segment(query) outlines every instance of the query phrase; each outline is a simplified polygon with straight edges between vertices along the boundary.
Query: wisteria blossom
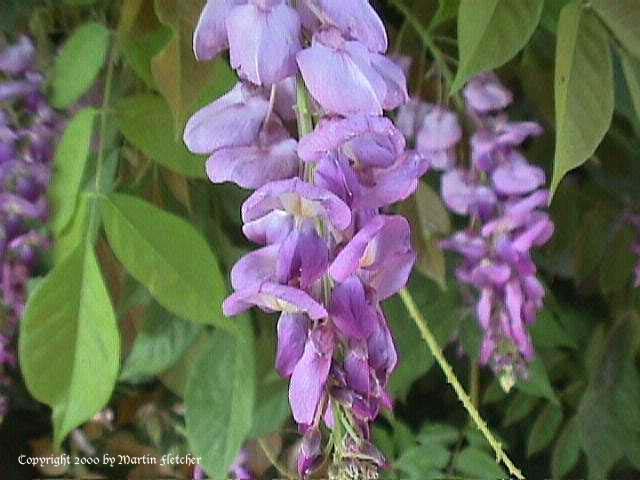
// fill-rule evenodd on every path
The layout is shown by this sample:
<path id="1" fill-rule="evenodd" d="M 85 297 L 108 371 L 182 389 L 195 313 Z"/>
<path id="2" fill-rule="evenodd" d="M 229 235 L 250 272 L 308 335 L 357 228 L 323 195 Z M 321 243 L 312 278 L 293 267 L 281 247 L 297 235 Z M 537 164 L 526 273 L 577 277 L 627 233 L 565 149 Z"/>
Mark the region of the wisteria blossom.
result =
<path id="1" fill-rule="evenodd" d="M 542 128 L 534 122 L 511 122 L 503 110 L 512 100 L 512 95 L 493 74 L 484 74 L 471 81 L 464 91 L 467 108 L 478 127 L 470 139 L 471 163 L 467 168 L 452 165 L 442 176 L 441 191 L 444 202 L 453 213 L 470 217 L 469 227 L 441 243 L 443 247 L 462 255 L 463 261 L 456 271 L 457 281 L 474 287 L 479 295 L 476 310 L 478 320 L 484 332 L 480 362 L 492 366 L 508 390 L 517 376 L 526 376 L 527 364 L 534 359 L 534 349 L 528 329 L 542 307 L 545 290 L 538 278 L 532 251 L 546 243 L 553 234 L 554 226 L 546 210 L 550 194 L 544 187 L 546 179 L 542 169 L 529 163 L 518 148 L 526 139 L 542 134 Z M 451 112 L 441 113 L 437 108 L 439 123 L 426 114 L 422 130 L 443 131 L 441 138 L 448 138 L 452 142 L 439 142 L 445 148 L 460 140 L 459 128 Z"/>
<path id="2" fill-rule="evenodd" d="M 241 259 L 230 272 L 234 293 L 224 302 L 224 313 L 232 317 L 253 307 L 279 315 L 276 369 L 290 381 L 289 398 L 293 416 L 303 436 L 298 459 L 299 473 L 306 477 L 323 462 L 323 431 L 334 434 L 333 470 L 376 471 L 386 463 L 371 443 L 371 423 L 383 408 L 392 408 L 387 383 L 397 361 L 396 348 L 380 303 L 404 287 L 416 257 L 410 244 L 409 223 L 402 217 L 384 213 L 383 208 L 411 196 L 430 162 L 423 156 L 407 150 L 402 133 L 382 114 L 407 102 L 406 82 L 402 69 L 386 57 L 387 37 L 383 24 L 367 0 L 290 2 L 282 0 L 208 1 L 193 39 L 197 58 L 210 60 L 227 49 L 241 81 L 225 96 L 196 113 L 187 124 L 183 139 L 192 152 L 209 155 L 207 174 L 214 183 L 229 181 L 256 190 L 241 207 L 245 236 L 261 247 Z M 295 100 L 303 101 L 309 92 L 316 128 L 292 136 L 290 122 L 298 114 L 305 114 Z M 435 147 L 448 150 L 450 141 Z"/>
<path id="3" fill-rule="evenodd" d="M 31 40 L 26 37 L 20 37 L 16 44 L 6 47 L 0 54 L 0 160 L 0 309 L 0 376 L 3 368 L 16 368 L 15 339 L 19 321 L 24 314 L 28 281 L 42 269 L 44 255 L 50 244 L 46 224 L 49 212 L 46 194 L 48 185 L 55 142 L 60 132 L 61 126 L 58 115 L 51 109 L 43 92 L 44 79 L 36 67 L 36 52 Z M 7 401 L 0 401 L 0 419 L 8 405 Z"/>

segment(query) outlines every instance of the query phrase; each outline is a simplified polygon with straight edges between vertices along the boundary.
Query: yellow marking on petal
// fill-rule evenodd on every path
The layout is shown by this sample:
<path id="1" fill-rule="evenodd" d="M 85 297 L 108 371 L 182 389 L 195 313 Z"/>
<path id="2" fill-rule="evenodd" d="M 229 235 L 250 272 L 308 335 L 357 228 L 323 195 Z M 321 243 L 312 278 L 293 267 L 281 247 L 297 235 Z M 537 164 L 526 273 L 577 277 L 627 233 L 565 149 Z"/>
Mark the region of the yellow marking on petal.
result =
<path id="1" fill-rule="evenodd" d="M 370 242 L 367 246 L 363 255 L 360 261 L 360 267 L 365 268 L 369 267 L 374 264 L 377 256 L 377 242 Z"/>

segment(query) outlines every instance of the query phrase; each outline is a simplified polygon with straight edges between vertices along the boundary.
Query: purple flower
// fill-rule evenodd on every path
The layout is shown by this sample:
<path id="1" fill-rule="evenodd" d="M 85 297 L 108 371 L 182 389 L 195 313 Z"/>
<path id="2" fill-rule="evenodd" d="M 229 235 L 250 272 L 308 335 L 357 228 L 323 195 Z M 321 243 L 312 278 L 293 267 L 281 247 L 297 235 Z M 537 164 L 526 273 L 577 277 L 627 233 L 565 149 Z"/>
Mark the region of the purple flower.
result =
<path id="1" fill-rule="evenodd" d="M 276 367 L 279 373 L 285 378 L 290 376 L 303 354 L 305 347 L 311 322 L 309 318 L 305 315 L 295 315 L 283 313 L 280 317 L 277 328 L 278 338 L 278 347 L 276 359 Z"/>
<path id="2" fill-rule="evenodd" d="M 320 327 L 310 332 L 306 342 L 303 354 L 293 370 L 290 383 L 289 398 L 294 419 L 298 423 L 304 425 L 313 425 L 320 413 L 319 407 L 325 395 L 324 387 L 328 377 L 331 365 L 334 345 L 334 334 L 327 328 Z"/>
<path id="3" fill-rule="evenodd" d="M 260 138 L 255 145 L 223 148 L 215 151 L 206 163 L 208 178 L 215 183 L 232 182 L 244 188 L 258 188 L 272 181 L 287 179 L 292 177 L 298 172 L 299 162 L 296 152 L 298 142 L 288 137 L 274 138 Z"/>
<path id="4" fill-rule="evenodd" d="M 200 110 L 190 118 L 185 128 L 184 137 L 185 144 L 193 153 L 204 154 L 210 154 L 222 148 L 240 146 L 250 146 L 257 141 L 269 109 L 269 103 L 258 89 L 239 82 L 231 91 L 208 106 Z"/>
<path id="5" fill-rule="evenodd" d="M 371 52 L 382 53 L 386 52 L 388 44 L 386 32 L 382 21 L 367 0 L 352 0 L 348 2 L 342 2 L 338 0 L 317 0 L 318 5 L 321 9 L 323 20 L 341 30 L 346 37 L 359 41 L 367 47 Z"/>
<path id="6" fill-rule="evenodd" d="M 534 357 L 534 349 L 527 327 L 535 322 L 537 313 L 543 306 L 544 288 L 536 276 L 536 266 L 531 257 L 531 250 L 545 244 L 553 235 L 554 225 L 544 210 L 550 197 L 548 191 L 541 189 L 546 180 L 543 170 L 530 164 L 517 149 L 528 137 L 541 135 L 541 128 L 533 122 L 510 123 L 505 115 L 498 112 L 512 101 L 512 94 L 502 86 L 494 74 L 485 74 L 471 81 L 464 92 L 469 107 L 481 116 L 479 130 L 471 138 L 471 167 L 467 169 L 455 169 L 443 174 L 441 187 L 443 200 L 449 209 L 458 214 L 471 216 L 470 227 L 441 243 L 443 248 L 457 252 L 463 256 L 463 261 L 456 271 L 457 279 L 476 288 L 480 294 L 476 309 L 478 320 L 484 332 L 480 360 L 482 364 L 490 364 L 507 387 L 513 384 L 513 375 L 526 376 L 526 366 Z"/>
<path id="7" fill-rule="evenodd" d="M 383 300 L 394 294 L 405 285 L 415 261 L 415 255 L 410 244 L 410 228 L 408 222 L 401 216 L 381 216 L 374 218 L 356 234 L 350 242 L 340 251 L 329 269 L 330 276 L 339 282 L 344 281 L 353 274 L 357 274 L 366 284 L 376 292 L 378 299 Z"/>
<path id="8" fill-rule="evenodd" d="M 280 312 L 295 314 L 305 313 L 314 321 L 328 316 L 325 308 L 317 301 L 308 294 L 299 289 L 270 282 L 265 282 L 259 285 L 252 285 L 245 288 L 238 288 L 235 293 L 226 299 L 223 305 L 223 311 L 226 316 L 234 316 L 245 312 L 254 306 L 258 306 L 267 313 Z"/>
<path id="9" fill-rule="evenodd" d="M 433 168 L 440 170 L 449 170 L 455 163 L 456 159 L 455 148 L 462 137 L 462 130 L 458 122 L 457 116 L 452 112 L 436 105 L 425 116 L 423 120 L 422 126 L 417 133 L 416 146 L 416 150 L 426 157 Z"/>
<path id="10" fill-rule="evenodd" d="M 298 149 L 298 153 L 303 160 L 309 162 L 318 162 L 328 155 L 337 151 L 349 158 L 352 162 L 365 167 L 388 167 L 394 164 L 404 151 L 405 141 L 400 131 L 396 129 L 390 120 L 383 117 L 356 115 L 344 119 L 336 117 L 322 120 L 312 134 L 308 135 L 301 140 Z"/>
<path id="11" fill-rule="evenodd" d="M 36 49 L 27 37 L 21 36 L 15 45 L 7 47 L 0 52 L 0 72 L 5 74 L 6 79 L 0 82 L 0 102 L 7 102 L 0 105 L 0 304 L 3 320 L 0 324 L 0 383 L 10 382 L 4 369 L 16 367 L 15 341 L 26 304 L 28 282 L 45 268 L 45 252 L 51 248 L 46 226 L 49 214 L 49 206 L 46 194 L 50 180 L 55 143 L 61 131 L 62 123 L 57 115 L 49 106 L 43 91 L 45 80 L 41 73 L 36 70 Z M 4 415 L 8 406 L 8 400 L 0 396 L 0 418 Z"/>
<path id="12" fill-rule="evenodd" d="M 311 94 L 327 113 L 348 116 L 358 114 L 381 115 L 382 111 L 398 107 L 406 98 L 406 82 L 404 75 L 399 67 L 378 54 L 373 54 L 359 42 L 345 39 L 337 29 L 326 29 L 318 32 L 314 35 L 311 47 L 300 51 L 297 56 L 298 64 L 306 85 Z"/>
<path id="13" fill-rule="evenodd" d="M 231 477 L 235 480 L 254 480 L 255 477 L 251 471 L 249 463 L 250 461 L 249 451 L 247 449 L 243 448 L 238 455 L 229 470 Z"/>
<path id="14" fill-rule="evenodd" d="M 298 14 L 282 0 L 249 0 L 248 4 L 235 7 L 227 17 L 226 22 L 230 51 L 231 66 L 238 70 L 241 77 L 246 79 L 257 85 L 271 85 L 297 73 L 295 55 L 301 48 L 301 26 Z"/>
<path id="15" fill-rule="evenodd" d="M 320 421 L 332 430 L 340 419 L 351 422 L 351 431 L 360 437 L 357 443 L 336 439 L 334 457 L 360 454 L 374 459 L 375 469 L 385 463 L 370 442 L 370 424 L 381 409 L 393 407 L 386 385 L 397 362 L 396 347 L 379 303 L 404 287 L 415 260 L 407 221 L 399 216 L 380 215 L 382 209 L 413 194 L 430 161 L 423 155 L 405 150 L 405 138 L 382 113 L 404 104 L 408 99 L 403 69 L 384 55 L 388 43 L 383 24 L 367 0 L 309 0 L 295 3 L 295 10 L 284 0 L 239 0 L 207 3 L 194 36 L 194 49 L 199 59 L 211 59 L 229 46 L 231 63 L 243 81 L 223 97 L 195 114 L 188 122 L 183 138 L 191 152 L 210 155 L 206 173 L 214 183 L 231 181 L 244 188 L 257 189 L 242 205 L 243 233 L 261 248 L 242 257 L 231 270 L 233 293 L 223 304 L 224 315 L 234 316 L 255 306 L 268 313 L 279 312 L 276 368 L 283 377 L 290 377 L 289 398 L 293 416 L 304 435 L 298 458 L 298 470 L 305 477 L 322 463 L 323 449 Z M 297 81 L 301 81 L 316 102 L 311 107 L 320 117 L 313 131 L 296 140 L 290 137 L 296 116 Z M 302 40 L 311 38 L 311 45 L 302 50 Z"/>
<path id="16" fill-rule="evenodd" d="M 304 435 L 300 447 L 298 457 L 298 471 L 301 476 L 306 477 L 318 467 L 321 459 L 322 449 L 322 437 L 320 431 L 317 429 L 309 429 Z"/>
<path id="17" fill-rule="evenodd" d="M 193 47 L 195 55 L 198 60 L 211 60 L 228 48 L 229 44 L 225 24 L 227 18 L 235 6 L 245 4 L 247 0 L 208 0 L 201 14 L 194 34 L 193 43 Z"/>
<path id="18" fill-rule="evenodd" d="M 504 109 L 512 103 L 513 99 L 512 93 L 504 87 L 494 73 L 490 72 L 479 75 L 471 80 L 463 92 L 465 98 L 467 102 L 468 106 L 480 114 L 485 114 Z"/>
<path id="19" fill-rule="evenodd" d="M 275 211 L 283 212 L 300 221 L 319 217 L 324 219 L 337 230 L 342 230 L 348 227 L 351 222 L 351 213 L 347 205 L 331 192 L 315 186 L 296 178 L 276 182 L 272 182 L 258 189 L 242 206 L 242 219 L 247 224 L 252 223 Z"/>
<path id="20" fill-rule="evenodd" d="M 408 102 L 400 107 L 398 111 L 395 124 L 404 136 L 408 142 L 416 142 L 419 130 L 422 128 L 424 120 L 431 108 L 431 105 L 417 98 L 411 98 Z"/>
<path id="21" fill-rule="evenodd" d="M 24 36 L 20 36 L 16 44 L 5 48 L 0 54 L 0 71 L 8 75 L 15 76 L 19 75 L 34 67 L 36 51 L 34 45 L 28 37 Z"/>
<path id="22" fill-rule="evenodd" d="M 441 191 L 442 197 L 447 207 L 454 212 L 460 215 L 467 215 L 471 213 L 479 214 L 492 211 L 497 201 L 495 192 L 488 187 L 481 184 L 473 179 L 473 175 L 469 172 L 465 172 L 461 170 L 451 170 L 442 176 Z"/>
<path id="23" fill-rule="evenodd" d="M 333 292 L 330 313 L 337 328 L 344 335 L 352 339 L 365 340 L 371 335 L 375 327 L 377 320 L 377 316 L 375 308 L 370 304 L 365 295 L 364 287 L 359 278 L 354 276 L 347 279 L 337 286 Z"/>

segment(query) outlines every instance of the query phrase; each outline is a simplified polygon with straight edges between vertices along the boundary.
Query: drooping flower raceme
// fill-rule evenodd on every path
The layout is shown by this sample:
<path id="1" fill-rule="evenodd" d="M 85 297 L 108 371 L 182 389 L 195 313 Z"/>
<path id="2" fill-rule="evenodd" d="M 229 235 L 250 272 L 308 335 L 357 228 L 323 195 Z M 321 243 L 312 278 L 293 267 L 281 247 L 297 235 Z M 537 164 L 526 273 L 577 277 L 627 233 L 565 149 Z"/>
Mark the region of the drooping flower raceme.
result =
<path id="1" fill-rule="evenodd" d="M 47 191 L 55 142 L 60 132 L 60 124 L 57 114 L 50 108 L 42 91 L 44 78 L 36 69 L 36 54 L 34 46 L 27 37 L 21 37 L 16 44 L 5 48 L 0 55 L 0 309 L 0 375 L 4 366 L 15 367 L 14 339 L 18 323 L 24 312 L 28 282 L 42 266 L 43 254 L 49 247 L 49 240 L 45 226 L 48 215 Z"/>
<path id="2" fill-rule="evenodd" d="M 261 248 L 243 257 L 231 271 L 232 294 L 223 305 L 225 315 L 237 315 L 255 306 L 266 312 L 279 312 L 276 369 L 290 380 L 289 398 L 293 415 L 303 435 L 298 462 L 299 471 L 305 477 L 322 462 L 322 422 L 334 434 L 334 473 L 378 468 L 385 462 L 370 442 L 370 425 L 381 409 L 392 407 L 386 386 L 397 361 L 396 349 L 380 303 L 404 287 L 416 257 L 410 246 L 409 223 L 400 216 L 384 214 L 382 209 L 411 195 L 429 163 L 421 156 L 406 150 L 403 134 L 382 114 L 408 100 L 403 71 L 384 55 L 388 42 L 383 24 L 367 0 L 323 0 L 292 2 L 281 0 L 209 1 L 203 12 L 193 41 L 197 58 L 209 60 L 228 48 L 232 65 L 242 79 L 231 92 L 195 114 L 187 124 L 184 140 L 192 152 L 210 155 L 206 170 L 213 183 L 230 181 L 255 191 L 242 206 L 243 234 Z M 298 138 L 291 135 L 298 117 Z M 306 112 L 311 94 L 312 112 Z"/>
<path id="3" fill-rule="evenodd" d="M 542 169 L 529 163 L 518 148 L 526 139 L 542 134 L 541 126 L 532 122 L 510 122 L 503 110 L 512 100 L 512 96 L 492 73 L 474 78 L 464 90 L 467 110 L 478 126 L 471 139 L 471 163 L 468 168 L 454 167 L 444 173 L 441 182 L 442 197 L 447 207 L 456 214 L 470 217 L 470 226 L 442 242 L 443 247 L 461 254 L 464 260 L 456 271 L 457 280 L 478 289 L 479 298 L 476 308 L 478 320 L 484 332 L 480 363 L 491 365 L 507 389 L 517 376 L 526 376 L 526 365 L 534 358 L 534 351 L 528 328 L 536 320 L 537 312 L 542 308 L 545 291 L 536 274 L 536 266 L 531 255 L 532 250 L 545 244 L 553 234 L 554 226 L 545 208 L 549 200 L 549 192 L 543 188 L 546 180 Z M 446 133 L 441 137 L 460 140 L 459 129 L 451 117 L 452 113 L 438 113 L 439 118 L 450 118 L 439 123 Z M 424 127 L 428 129 L 431 123 L 427 114 Z"/>

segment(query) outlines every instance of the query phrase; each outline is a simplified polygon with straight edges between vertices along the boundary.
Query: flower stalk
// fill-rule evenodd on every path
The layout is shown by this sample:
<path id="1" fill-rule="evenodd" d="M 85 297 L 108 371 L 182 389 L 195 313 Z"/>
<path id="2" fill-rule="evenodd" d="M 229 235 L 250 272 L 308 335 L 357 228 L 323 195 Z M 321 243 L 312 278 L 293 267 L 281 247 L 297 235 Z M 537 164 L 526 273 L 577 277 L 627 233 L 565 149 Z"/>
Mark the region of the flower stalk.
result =
<path id="1" fill-rule="evenodd" d="M 455 374 L 452 368 L 446 359 L 434 335 L 431 331 L 426 320 L 419 310 L 410 292 L 406 288 L 400 291 L 400 296 L 407 311 L 419 330 L 423 339 L 443 372 L 447 381 L 452 387 L 463 406 L 476 426 L 493 449 L 498 463 L 503 463 L 507 468 L 510 474 L 521 480 L 525 478 L 521 471 L 517 468 L 504 451 L 500 442 L 494 437 L 469 396 Z"/>

